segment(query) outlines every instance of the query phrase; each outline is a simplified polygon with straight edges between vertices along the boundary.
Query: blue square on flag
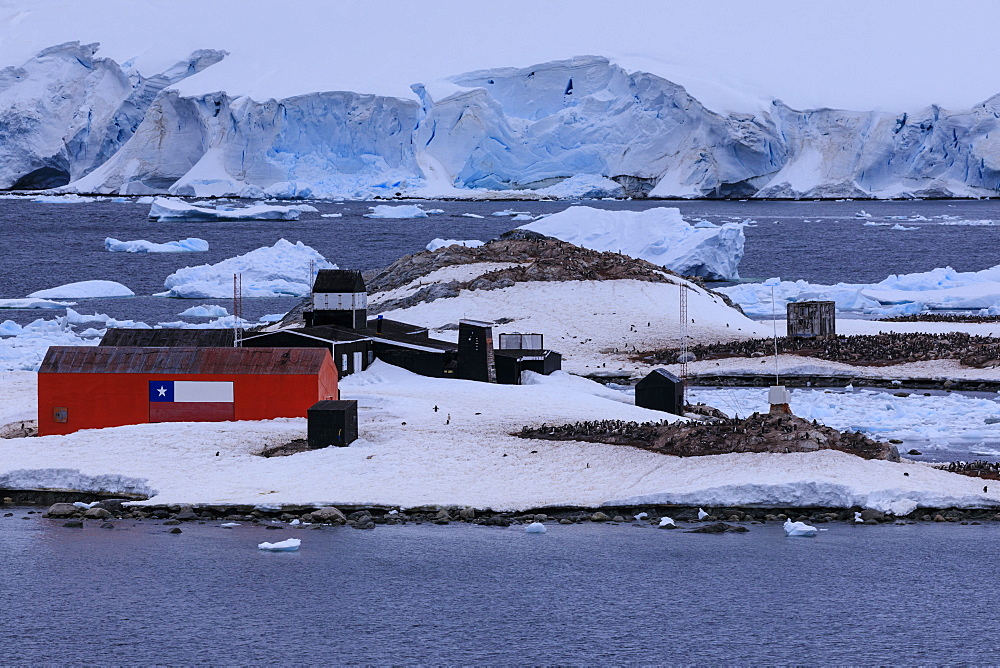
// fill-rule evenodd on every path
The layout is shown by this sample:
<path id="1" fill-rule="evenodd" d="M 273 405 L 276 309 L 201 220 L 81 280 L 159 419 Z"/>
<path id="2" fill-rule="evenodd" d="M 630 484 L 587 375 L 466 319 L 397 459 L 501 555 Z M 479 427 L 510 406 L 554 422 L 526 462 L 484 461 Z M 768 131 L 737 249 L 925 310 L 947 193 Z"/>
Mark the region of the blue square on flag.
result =
<path id="1" fill-rule="evenodd" d="M 149 402 L 174 402 L 174 381 L 149 381 Z"/>

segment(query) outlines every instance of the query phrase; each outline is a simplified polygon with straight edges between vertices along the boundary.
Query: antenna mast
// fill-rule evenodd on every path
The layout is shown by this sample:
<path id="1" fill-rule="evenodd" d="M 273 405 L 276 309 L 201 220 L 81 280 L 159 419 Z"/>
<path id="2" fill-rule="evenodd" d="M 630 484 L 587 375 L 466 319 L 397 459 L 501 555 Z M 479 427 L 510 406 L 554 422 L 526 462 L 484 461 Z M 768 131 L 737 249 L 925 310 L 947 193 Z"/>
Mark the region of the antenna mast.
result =
<path id="1" fill-rule="evenodd" d="M 680 366 L 680 378 L 686 387 L 688 377 L 688 361 L 689 357 L 688 336 L 688 291 L 683 282 L 679 282 L 679 314 L 680 336 L 680 352 L 679 356 Z"/>
<path id="2" fill-rule="evenodd" d="M 241 325 L 242 319 L 242 281 L 241 274 L 236 273 L 233 277 L 233 317 L 234 339 L 234 347 L 241 347 L 242 343 L 242 335 L 243 333 Z"/>

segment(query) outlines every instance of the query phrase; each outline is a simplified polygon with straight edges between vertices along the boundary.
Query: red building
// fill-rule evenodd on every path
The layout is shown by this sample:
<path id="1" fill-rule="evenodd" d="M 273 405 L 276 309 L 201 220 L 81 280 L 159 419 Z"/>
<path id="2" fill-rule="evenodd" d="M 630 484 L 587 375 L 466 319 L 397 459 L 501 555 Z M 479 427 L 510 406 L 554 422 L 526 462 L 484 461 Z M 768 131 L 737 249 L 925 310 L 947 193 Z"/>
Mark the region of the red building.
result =
<path id="1" fill-rule="evenodd" d="M 308 408 L 318 401 L 339 399 L 338 375 L 329 350 L 322 348 L 240 348 L 64 347 L 50 347 L 38 372 L 38 435 L 65 434 L 81 430 L 152 422 L 258 420 L 282 417 L 307 417 Z"/>

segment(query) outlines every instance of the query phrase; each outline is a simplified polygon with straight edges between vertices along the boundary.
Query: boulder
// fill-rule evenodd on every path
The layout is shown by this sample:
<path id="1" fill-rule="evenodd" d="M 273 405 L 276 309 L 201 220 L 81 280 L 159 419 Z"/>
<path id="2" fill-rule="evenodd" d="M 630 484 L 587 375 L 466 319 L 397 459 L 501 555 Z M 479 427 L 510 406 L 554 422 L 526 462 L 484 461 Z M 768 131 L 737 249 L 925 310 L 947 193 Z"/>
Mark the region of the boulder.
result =
<path id="1" fill-rule="evenodd" d="M 48 510 L 44 516 L 47 517 L 58 518 L 73 517 L 79 512 L 79 508 L 70 503 L 54 503 Z"/>
<path id="2" fill-rule="evenodd" d="M 186 506 L 181 508 L 178 513 L 174 517 L 174 519 L 185 521 L 197 520 L 199 517 L 193 510 L 190 506 Z"/>
<path id="3" fill-rule="evenodd" d="M 83 522 L 79 520 L 71 520 L 66 522 L 61 526 L 71 528 L 83 528 Z"/>
<path id="4" fill-rule="evenodd" d="M 599 511 L 594 513 L 590 516 L 591 521 L 596 522 L 605 522 L 609 520 L 609 517 L 604 513 Z"/>
<path id="5" fill-rule="evenodd" d="M 84 514 L 84 517 L 88 519 L 99 519 L 103 520 L 112 516 L 112 513 L 104 508 L 98 507 L 88 509 Z"/>
<path id="6" fill-rule="evenodd" d="M 471 507 L 466 507 L 459 511 L 459 514 L 462 519 L 474 519 L 476 516 L 475 509 Z"/>
<path id="7" fill-rule="evenodd" d="M 312 522 L 317 523 L 339 524 L 342 525 L 346 524 L 347 520 L 346 516 L 338 509 L 332 506 L 326 506 L 313 511 L 310 515 Z"/>
<path id="8" fill-rule="evenodd" d="M 886 518 L 883 512 L 873 509 L 866 509 L 861 512 L 861 519 L 866 522 L 870 520 L 873 520 L 877 522 L 881 522 Z"/>
<path id="9" fill-rule="evenodd" d="M 686 533 L 694 533 L 717 534 L 731 532 L 746 532 L 750 531 L 746 527 L 736 526 L 718 522 L 719 523 L 710 524 L 686 531 Z"/>

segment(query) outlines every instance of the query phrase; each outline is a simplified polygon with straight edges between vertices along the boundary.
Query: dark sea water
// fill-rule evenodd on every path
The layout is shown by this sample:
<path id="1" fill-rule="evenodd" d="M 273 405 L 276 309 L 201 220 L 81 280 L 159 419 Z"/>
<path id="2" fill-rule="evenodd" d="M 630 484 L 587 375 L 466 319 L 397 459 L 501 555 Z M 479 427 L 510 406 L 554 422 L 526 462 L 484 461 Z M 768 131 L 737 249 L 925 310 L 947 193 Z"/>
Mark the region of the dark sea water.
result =
<path id="1" fill-rule="evenodd" d="M 477 665 L 546 664 L 595 665 L 735 664 L 864 665 L 992 664 L 1000 654 L 1000 628 L 996 623 L 999 525 L 856 526 L 833 523 L 815 539 L 786 539 L 779 525 L 750 525 L 748 534 L 702 535 L 620 525 L 551 525 L 544 536 L 493 527 L 414 525 L 363 531 L 349 529 L 267 531 L 249 524 L 229 531 L 214 525 L 185 525 L 181 535 L 169 535 L 161 524 L 117 521 L 115 530 L 61 528 L 61 523 L 19 513 L 0 520 L 0 665 L 270 665 L 417 664 Z M 296 553 L 264 553 L 255 544 L 295 535 L 304 542 Z"/>
<path id="2" fill-rule="evenodd" d="M 216 262 L 273 243 L 281 237 L 310 245 L 343 268 L 370 269 L 383 267 L 403 255 L 420 251 L 433 237 L 486 240 L 524 223 L 491 214 L 506 209 L 538 214 L 559 212 L 573 202 L 424 202 L 424 209 L 441 208 L 446 213 L 413 220 L 376 220 L 363 217 L 372 202 L 316 202 L 317 213 L 304 213 L 299 221 L 209 222 L 152 222 L 147 219 L 149 205 L 108 201 L 77 204 L 52 204 L 0 198 L 0 239 L 3 243 L 0 268 L 0 298 L 23 297 L 33 291 L 79 280 L 103 279 L 121 281 L 140 296 L 130 299 L 84 301 L 76 309 L 84 313 L 96 312 L 153 323 L 178 319 L 176 314 L 194 304 L 217 303 L 228 306 L 227 300 L 176 300 L 148 297 L 162 290 L 165 276 L 183 266 Z M 757 223 L 746 228 L 746 251 L 740 270 L 743 279 L 758 280 L 774 276 L 821 283 L 878 281 L 893 273 L 908 273 L 946 266 L 965 271 L 1000 265 L 1000 201 L 813 202 L 665 201 L 629 201 L 586 201 L 581 204 L 600 208 L 637 210 L 660 206 L 677 206 L 688 220 L 703 219 L 716 223 L 749 220 Z M 156 254 L 108 253 L 102 245 L 108 236 L 124 240 L 143 239 L 161 242 L 193 237 L 209 240 L 210 251 L 202 253 Z M 296 299 L 245 299 L 243 308 L 248 319 L 287 310 Z M 1 316 L 23 323 L 47 314 L 37 311 L 4 311 Z M 897 223 L 915 230 L 896 231 L 887 226 L 864 225 L 865 221 Z M 889 217 L 924 217 L 926 221 L 897 220 Z M 322 218 L 322 213 L 343 213 L 343 218 Z M 482 219 L 463 217 L 463 212 L 483 215 Z M 856 218 L 864 210 L 873 218 Z"/>

